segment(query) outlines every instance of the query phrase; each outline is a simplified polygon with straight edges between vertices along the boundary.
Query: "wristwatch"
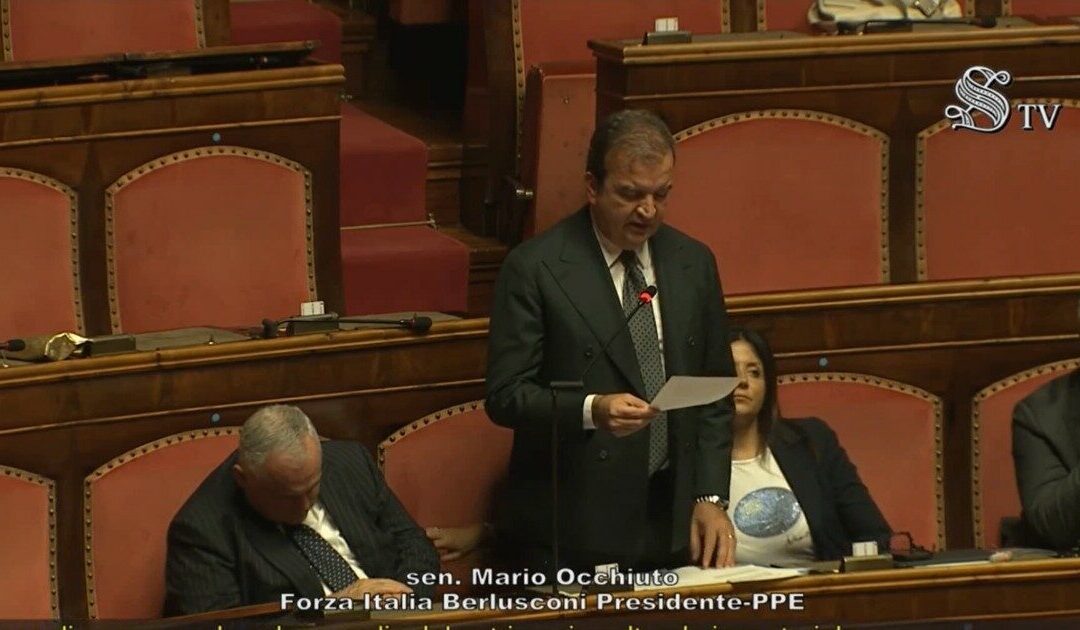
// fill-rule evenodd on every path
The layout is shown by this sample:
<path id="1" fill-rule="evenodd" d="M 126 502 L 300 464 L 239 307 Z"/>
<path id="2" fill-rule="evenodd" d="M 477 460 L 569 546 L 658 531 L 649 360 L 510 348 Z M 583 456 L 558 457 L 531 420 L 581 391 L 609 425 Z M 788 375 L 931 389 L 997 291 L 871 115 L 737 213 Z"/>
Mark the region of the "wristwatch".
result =
<path id="1" fill-rule="evenodd" d="M 729 506 L 729 500 L 721 499 L 719 495 L 703 495 L 696 498 L 695 503 L 706 503 L 704 502 L 712 503 L 721 507 L 722 509 L 727 510 Z"/>

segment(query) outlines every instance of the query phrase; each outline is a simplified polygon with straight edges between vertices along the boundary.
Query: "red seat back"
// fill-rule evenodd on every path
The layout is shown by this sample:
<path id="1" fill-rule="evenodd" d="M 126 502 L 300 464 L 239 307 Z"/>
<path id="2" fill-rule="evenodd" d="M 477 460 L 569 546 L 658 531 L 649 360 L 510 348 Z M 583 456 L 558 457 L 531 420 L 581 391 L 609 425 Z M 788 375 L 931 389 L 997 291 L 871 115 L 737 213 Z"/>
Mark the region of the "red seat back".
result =
<path id="1" fill-rule="evenodd" d="M 3 51 L 5 61 L 32 61 L 92 56 L 128 52 L 178 51 L 196 49 L 206 45 L 202 0 L 4 0 Z"/>
<path id="2" fill-rule="evenodd" d="M 54 619 L 58 617 L 56 562 L 56 494 L 54 481 L 17 469 L 0 466 L 0 504 L 3 508 L 3 517 L 0 522 L 0 619 Z"/>
<path id="3" fill-rule="evenodd" d="M 711 246 L 728 294 L 738 294 L 887 283 L 889 275 L 887 208 L 888 139 L 880 132 L 850 120 L 822 113 L 796 110 L 771 110 L 730 115 L 706 122 L 676 134 L 678 144 L 673 189 L 667 208 L 667 222 Z"/>
<path id="4" fill-rule="evenodd" d="M 296 163 L 273 154 L 246 148 L 222 146 L 196 149 L 169 155 L 144 165 L 123 176 L 106 191 L 109 260 L 109 293 L 113 332 L 134 333 L 202 325 L 237 327 L 254 325 L 266 318 L 277 319 L 296 314 L 301 303 L 316 298 L 310 172 Z"/>
<path id="5" fill-rule="evenodd" d="M 379 445 L 379 461 L 388 484 L 408 512 L 421 527 L 458 527 L 490 521 L 495 492 L 507 474 L 513 431 L 491 423 L 481 401 L 475 401 L 446 409 L 426 416 L 397 431 Z M 443 567 L 461 579 L 462 584 L 470 584 L 469 573 L 479 561 L 475 553 Z"/>
<path id="6" fill-rule="evenodd" d="M 237 447 L 239 428 L 230 427 L 187 432 L 160 439 L 127 452 L 95 470 L 85 480 L 86 581 L 90 616 L 94 619 L 148 619 L 161 617 L 165 592 L 165 565 L 168 528 L 174 516 L 198 486 Z"/>
<path id="7" fill-rule="evenodd" d="M 1004 15 L 1029 16 L 1042 18 L 1059 17 L 1071 17 L 1080 16 L 1080 5 L 1074 0 L 1002 0 L 1003 10 Z"/>
<path id="8" fill-rule="evenodd" d="M 1012 420 L 1014 408 L 1019 401 L 1047 382 L 1080 367 L 1080 360 L 1068 360 L 1044 365 L 1010 376 L 979 391 L 972 403 L 972 421 L 971 444 L 973 528 L 976 546 L 982 548 L 995 548 L 1001 545 L 1001 518 L 1020 516 L 1021 508 L 1012 453 Z"/>
<path id="9" fill-rule="evenodd" d="M 74 190 L 58 181 L 32 172 L 0 167 L 0 234 L 4 235 L 4 244 L 0 249 L 0 297 L 0 339 L 68 331 L 82 332 L 83 327 L 79 280 L 79 252 L 77 200 Z"/>
<path id="10" fill-rule="evenodd" d="M 945 544 L 942 436 L 942 402 L 939 398 L 920 389 L 890 380 L 860 374 L 819 373 L 782 375 L 778 392 L 781 410 L 785 417 L 819 417 L 829 424 L 894 532 L 909 531 L 916 543 L 929 548 L 943 549 Z M 897 484 L 897 470 L 903 470 L 903 484 Z"/>
<path id="11" fill-rule="evenodd" d="M 1021 114 L 1014 112 L 1012 119 L 1000 132 L 990 134 L 951 129 L 951 121 L 943 121 L 921 132 L 918 139 L 916 217 L 919 280 L 940 280 L 1017 276 L 1080 272 L 1080 251 L 1075 236 L 1080 233 L 1080 213 L 1075 212 L 1075 201 L 1080 195 L 1080 178 L 1075 177 L 1075 164 L 1080 163 L 1080 101 L 1064 102 L 1053 131 L 1023 131 Z M 1041 124 L 1037 112 L 1033 117 L 1037 130 Z"/>

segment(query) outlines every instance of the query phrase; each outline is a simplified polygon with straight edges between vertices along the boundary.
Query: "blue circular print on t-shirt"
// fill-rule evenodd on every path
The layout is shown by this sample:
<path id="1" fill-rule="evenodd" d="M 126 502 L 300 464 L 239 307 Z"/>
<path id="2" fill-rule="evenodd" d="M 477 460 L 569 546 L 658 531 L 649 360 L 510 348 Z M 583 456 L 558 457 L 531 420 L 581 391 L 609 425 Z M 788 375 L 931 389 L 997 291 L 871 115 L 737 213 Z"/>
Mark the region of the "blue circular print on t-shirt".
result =
<path id="1" fill-rule="evenodd" d="M 734 512 L 734 524 L 743 533 L 756 538 L 766 538 L 781 534 L 792 528 L 798 521 L 801 515 L 801 508 L 794 495 L 789 489 L 777 487 L 765 487 L 750 492 L 739 501 Z"/>

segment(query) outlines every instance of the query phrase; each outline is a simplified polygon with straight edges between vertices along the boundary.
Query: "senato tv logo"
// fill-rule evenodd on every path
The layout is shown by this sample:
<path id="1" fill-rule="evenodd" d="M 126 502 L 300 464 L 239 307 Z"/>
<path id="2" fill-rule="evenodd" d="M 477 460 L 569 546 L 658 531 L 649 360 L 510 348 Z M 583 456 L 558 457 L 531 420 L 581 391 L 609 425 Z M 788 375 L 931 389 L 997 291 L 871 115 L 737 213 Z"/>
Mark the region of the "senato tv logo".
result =
<path id="1" fill-rule="evenodd" d="M 962 105 L 950 105 L 945 108 L 945 116 L 953 122 L 951 128 L 955 130 L 962 129 L 985 133 L 994 133 L 1003 129 L 1009 122 L 1012 112 L 1009 101 L 995 86 L 1008 86 L 1012 81 L 1012 75 L 1006 71 L 998 71 L 982 66 L 975 66 L 968 69 L 955 84 L 955 93 Z M 1033 103 L 1018 103 L 1015 109 L 1023 115 L 1022 130 L 1034 132 L 1036 121 L 1046 130 L 1053 130 L 1061 110 L 1061 104 Z M 982 114 L 984 118 L 976 118 L 975 113 Z"/>

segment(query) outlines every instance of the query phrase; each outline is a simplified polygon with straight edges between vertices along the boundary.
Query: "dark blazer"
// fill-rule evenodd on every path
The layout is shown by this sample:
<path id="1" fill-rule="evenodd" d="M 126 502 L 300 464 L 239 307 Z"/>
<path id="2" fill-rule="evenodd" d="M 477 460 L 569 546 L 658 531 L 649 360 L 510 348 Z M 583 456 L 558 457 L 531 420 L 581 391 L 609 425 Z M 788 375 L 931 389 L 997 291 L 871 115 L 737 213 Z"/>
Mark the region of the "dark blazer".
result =
<path id="1" fill-rule="evenodd" d="M 1070 549 L 1080 543 L 1080 370 L 1049 382 L 1019 402 L 1014 409 L 1012 428 L 1014 462 L 1026 529 L 1036 538 L 1026 544 L 1057 549 Z"/>
<path id="2" fill-rule="evenodd" d="M 515 430 L 505 504 L 499 514 L 500 537 L 512 546 L 550 547 L 551 499 L 551 381 L 581 379 L 583 371 L 609 338 L 625 327 L 623 312 L 586 207 L 514 249 L 504 262 L 496 286 L 490 326 L 486 408 L 494 422 Z M 647 398 L 630 334 L 623 331 L 584 377 L 584 390 L 558 393 L 561 536 L 566 560 L 573 562 L 575 549 L 600 557 L 623 558 L 646 528 L 648 431 L 617 439 L 608 432 L 583 429 L 582 414 L 585 395 L 626 392 Z M 726 316 L 715 259 L 706 246 L 670 227 L 663 225 L 650 241 L 662 318 L 666 375 L 734 375 Z M 670 460 L 674 475 L 673 552 L 687 548 L 694 496 L 713 494 L 728 497 L 730 476 L 731 408 L 728 401 L 709 406 L 669 412 Z"/>
<path id="3" fill-rule="evenodd" d="M 891 530 L 837 439 L 836 435 L 826 423 L 816 418 L 781 420 L 774 425 L 769 440 L 769 446 L 803 511 L 809 527 L 817 560 L 834 560 L 851 554 L 852 542 L 877 541 L 881 552 L 888 549 Z"/>
<path id="4" fill-rule="evenodd" d="M 168 531 L 165 615 L 190 614 L 278 600 L 282 593 L 294 593 L 302 597 L 324 597 L 320 578 L 279 526 L 263 518 L 250 508 L 231 471 L 237 457 L 235 453 L 209 475 L 175 516 Z M 368 577 L 392 578 L 405 583 L 405 574 L 412 572 L 438 572 L 440 562 L 432 544 L 408 515 L 384 481 L 367 451 L 357 443 L 329 441 L 322 443 L 323 471 L 319 497 Z M 413 586 L 417 596 L 432 596 L 432 590 Z"/>

